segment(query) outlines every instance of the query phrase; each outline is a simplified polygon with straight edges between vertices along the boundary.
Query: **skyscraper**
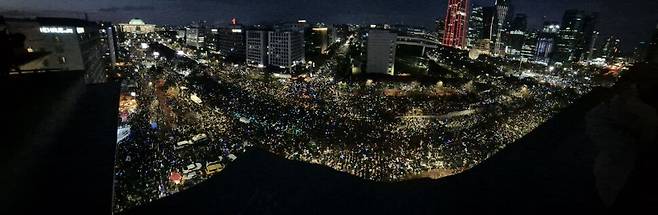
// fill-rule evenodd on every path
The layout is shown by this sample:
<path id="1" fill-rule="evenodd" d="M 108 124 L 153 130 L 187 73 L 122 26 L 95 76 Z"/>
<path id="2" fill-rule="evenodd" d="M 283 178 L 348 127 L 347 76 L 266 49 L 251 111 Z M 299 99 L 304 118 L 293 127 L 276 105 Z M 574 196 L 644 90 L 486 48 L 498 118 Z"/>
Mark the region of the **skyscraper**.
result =
<path id="1" fill-rule="evenodd" d="M 597 15 L 596 13 L 589 14 L 581 10 L 567 10 L 564 14 L 560 31 L 556 43 L 556 52 L 554 58 L 555 62 L 566 63 L 571 63 L 591 58 L 591 54 L 594 50 L 593 49 L 598 32 L 596 31 Z"/>
<path id="2" fill-rule="evenodd" d="M 556 23 L 545 22 L 541 31 L 538 38 L 536 45 L 535 57 L 537 62 L 549 63 L 555 48 L 555 42 L 557 38 L 558 34 L 560 30 L 560 25 Z"/>
<path id="3" fill-rule="evenodd" d="M 600 57 L 605 59 L 609 62 L 613 60 L 614 58 L 619 57 L 621 51 L 620 46 L 621 40 L 617 37 L 613 36 L 609 36 L 605 41 L 600 52 Z"/>
<path id="4" fill-rule="evenodd" d="M 435 20 L 435 30 L 438 40 L 442 41 L 443 37 L 445 34 L 445 18 L 439 18 Z"/>
<path id="5" fill-rule="evenodd" d="M 654 63 L 658 64 L 658 24 L 655 29 L 651 39 L 648 44 L 647 49 L 646 61 L 650 63 Z"/>
<path id="6" fill-rule="evenodd" d="M 492 25 L 493 31 L 492 39 L 494 43 L 494 49 L 493 51 L 494 55 L 504 55 L 504 50 L 503 33 L 504 33 L 508 17 L 508 13 L 511 7 L 508 0 L 496 0 L 495 7 L 495 17 L 494 21 Z"/>
<path id="7" fill-rule="evenodd" d="M 230 27 L 226 27 L 217 29 L 217 49 L 220 55 L 224 58 L 228 60 L 235 61 L 245 61 L 245 33 L 241 25 L 231 25 Z"/>
<path id="8" fill-rule="evenodd" d="M 524 42 L 521 50 L 521 54 L 522 60 L 526 61 L 531 60 L 535 60 L 535 54 L 536 46 L 538 42 L 538 37 L 539 35 L 537 31 L 528 31 L 530 32 L 526 32 Z"/>
<path id="9" fill-rule="evenodd" d="M 294 31 L 281 31 L 277 30 L 268 32 L 268 57 L 269 65 L 276 66 L 283 68 L 289 68 L 299 63 L 304 63 L 304 40 L 302 32 Z"/>
<path id="10" fill-rule="evenodd" d="M 397 35 L 391 32 L 383 30 L 373 30 L 368 31 L 367 48 L 367 73 L 373 73 L 386 74 L 393 75 L 395 70 L 394 64 L 395 64 L 396 45 Z"/>
<path id="11" fill-rule="evenodd" d="M 485 8 L 481 6 L 473 6 L 471 13 L 469 17 L 468 30 L 468 42 L 467 46 L 470 48 L 477 46 L 479 40 L 484 39 L 485 23 L 484 12 Z"/>
<path id="12" fill-rule="evenodd" d="M 510 55 L 514 58 L 520 57 L 523 46 L 525 42 L 527 31 L 527 16 L 524 14 L 517 14 L 511 23 L 509 27 L 509 31 L 506 33 L 506 37 L 505 41 L 506 45 L 505 49 L 505 53 Z"/>
<path id="13" fill-rule="evenodd" d="M 307 49 L 309 49 L 309 53 L 316 56 L 322 54 L 327 54 L 327 51 L 330 44 L 329 29 L 329 28 L 323 25 L 321 25 L 313 27 L 311 33 L 309 34 L 308 45 Z"/>
<path id="14" fill-rule="evenodd" d="M 466 43 L 466 37 L 468 22 L 467 18 L 468 16 L 468 0 L 449 0 L 448 7 L 446 15 L 445 28 L 445 32 L 442 41 L 443 45 L 458 48 L 465 48 L 467 44 Z"/>
<path id="15" fill-rule="evenodd" d="M 102 54 L 102 58 L 110 68 L 114 66 L 117 62 L 118 35 L 115 27 L 109 22 L 102 22 L 98 24 L 98 28 L 100 37 Z"/>
<path id="16" fill-rule="evenodd" d="M 246 60 L 248 65 L 252 66 L 261 67 L 261 68 L 265 67 L 268 63 L 267 61 L 268 31 L 264 30 L 256 29 L 254 30 L 248 30 L 246 34 Z"/>

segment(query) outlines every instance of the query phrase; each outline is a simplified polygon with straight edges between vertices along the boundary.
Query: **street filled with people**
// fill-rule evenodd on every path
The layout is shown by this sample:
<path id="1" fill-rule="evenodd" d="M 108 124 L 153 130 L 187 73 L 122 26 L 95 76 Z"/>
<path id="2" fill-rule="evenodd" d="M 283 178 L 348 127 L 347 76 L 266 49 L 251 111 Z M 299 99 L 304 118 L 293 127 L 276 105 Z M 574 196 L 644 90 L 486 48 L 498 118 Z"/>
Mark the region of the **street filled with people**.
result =
<path id="1" fill-rule="evenodd" d="M 122 95 L 133 99 L 122 99 L 121 125 L 130 126 L 130 135 L 119 141 L 115 173 L 115 211 L 121 211 L 184 190 L 216 174 L 250 148 L 264 149 L 285 158 L 323 165 L 370 180 L 381 181 L 400 181 L 438 170 L 450 174 L 459 173 L 478 164 L 531 131 L 596 85 L 578 81 L 556 84 L 508 74 L 506 65 L 480 66 L 487 63 L 461 58 L 446 57 L 451 52 L 438 50 L 429 54 L 440 66 L 460 74 L 441 77 L 434 83 L 382 81 L 340 81 L 335 78 L 335 59 L 330 59 L 297 75 L 281 74 L 240 64 L 217 61 L 199 62 L 194 56 L 183 53 L 170 44 L 151 38 L 134 38 L 121 45 L 130 53 L 131 66 L 126 71 Z"/>

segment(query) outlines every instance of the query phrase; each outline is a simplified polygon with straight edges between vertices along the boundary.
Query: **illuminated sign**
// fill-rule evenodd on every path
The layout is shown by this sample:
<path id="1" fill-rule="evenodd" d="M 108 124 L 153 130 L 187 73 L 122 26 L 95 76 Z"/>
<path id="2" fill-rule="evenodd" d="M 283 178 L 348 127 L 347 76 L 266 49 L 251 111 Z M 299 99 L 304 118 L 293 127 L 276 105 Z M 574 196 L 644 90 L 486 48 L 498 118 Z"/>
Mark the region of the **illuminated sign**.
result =
<path id="1" fill-rule="evenodd" d="M 242 31 L 242 29 L 232 29 L 232 32 L 235 33 L 241 33 Z"/>
<path id="2" fill-rule="evenodd" d="M 71 27 L 59 27 L 47 26 L 43 26 L 45 27 L 40 27 L 39 30 L 42 33 L 46 33 L 51 34 L 49 33 L 62 34 L 67 34 L 80 33 L 84 33 L 85 31 L 84 27 L 77 27 L 74 29 Z"/>
<path id="3" fill-rule="evenodd" d="M 66 27 L 40 27 L 40 29 L 39 29 L 41 33 L 53 33 L 66 34 L 70 34 L 74 33 L 74 32 L 73 28 Z"/>

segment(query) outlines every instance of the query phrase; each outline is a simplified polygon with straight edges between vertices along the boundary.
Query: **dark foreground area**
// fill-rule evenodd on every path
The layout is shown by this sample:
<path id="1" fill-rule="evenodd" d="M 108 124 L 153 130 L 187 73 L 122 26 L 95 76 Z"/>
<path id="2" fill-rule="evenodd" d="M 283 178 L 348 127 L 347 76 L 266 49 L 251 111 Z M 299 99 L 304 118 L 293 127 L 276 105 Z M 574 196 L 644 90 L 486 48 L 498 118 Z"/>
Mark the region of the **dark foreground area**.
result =
<path id="1" fill-rule="evenodd" d="M 118 83 L 85 85 L 81 71 L 12 77 L 8 80 L 0 80 L 3 98 L 3 134 L 0 143 L 0 170 L 0 214 L 107 214 L 111 213 L 113 174 L 113 167 L 115 152 L 117 119 L 120 89 Z"/>

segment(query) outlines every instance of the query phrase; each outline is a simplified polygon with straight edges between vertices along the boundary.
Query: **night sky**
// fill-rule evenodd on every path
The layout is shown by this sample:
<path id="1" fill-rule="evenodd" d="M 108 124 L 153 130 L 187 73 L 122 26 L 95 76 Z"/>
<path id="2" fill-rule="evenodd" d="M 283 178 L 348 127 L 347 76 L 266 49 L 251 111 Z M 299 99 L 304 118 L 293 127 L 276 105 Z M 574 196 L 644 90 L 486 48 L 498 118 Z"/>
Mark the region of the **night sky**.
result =
<path id="1" fill-rule="evenodd" d="M 124 22 L 133 17 L 140 17 L 148 23 L 163 24 L 186 24 L 203 19 L 215 24 L 227 23 L 231 17 L 237 17 L 240 22 L 248 24 L 263 23 L 273 23 L 285 21 L 294 21 L 301 18 L 314 22 L 367 24 L 374 23 L 397 23 L 421 25 L 431 27 L 435 18 L 445 15 L 447 0 L 299 0 L 1 0 L 0 11 L 62 11 L 87 12 L 92 19 Z M 647 40 L 658 23 L 658 0 L 511 0 L 516 12 L 528 14 L 530 27 L 537 27 L 544 20 L 560 21 L 564 11 L 572 8 L 600 12 L 600 27 L 603 37 L 613 34 L 620 36 L 625 49 L 629 50 L 640 42 Z M 495 0 L 470 0 L 478 5 L 492 5 Z"/>

